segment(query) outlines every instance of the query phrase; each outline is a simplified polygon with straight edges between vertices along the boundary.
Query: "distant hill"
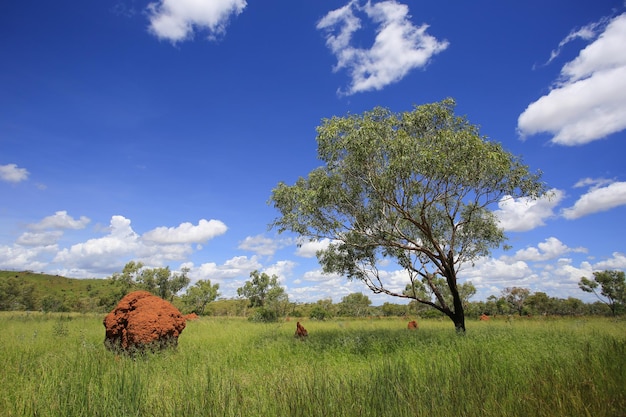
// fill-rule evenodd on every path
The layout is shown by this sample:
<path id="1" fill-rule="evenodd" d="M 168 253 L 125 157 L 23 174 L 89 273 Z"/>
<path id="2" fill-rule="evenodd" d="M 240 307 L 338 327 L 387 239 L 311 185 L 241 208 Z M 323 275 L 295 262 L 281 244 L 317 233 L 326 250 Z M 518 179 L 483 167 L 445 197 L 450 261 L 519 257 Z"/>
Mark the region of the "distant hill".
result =
<path id="1" fill-rule="evenodd" d="M 69 278 L 57 275 L 52 275 L 27 271 L 0 271 L 0 310 L 35 310 L 58 311 L 96 311 L 105 309 L 100 307 L 108 307 L 109 300 L 112 290 L 109 280 L 92 278 L 85 279 Z"/>

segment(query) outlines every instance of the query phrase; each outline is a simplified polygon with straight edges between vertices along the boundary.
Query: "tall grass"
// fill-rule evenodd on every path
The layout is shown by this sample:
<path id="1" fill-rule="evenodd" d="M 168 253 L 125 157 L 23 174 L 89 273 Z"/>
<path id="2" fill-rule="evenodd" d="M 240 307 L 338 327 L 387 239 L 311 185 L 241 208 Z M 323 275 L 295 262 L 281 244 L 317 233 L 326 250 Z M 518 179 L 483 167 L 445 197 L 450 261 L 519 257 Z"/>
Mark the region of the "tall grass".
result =
<path id="1" fill-rule="evenodd" d="M 408 331 L 404 320 L 382 320 L 303 322 L 309 333 L 308 341 L 294 339 L 295 323 L 257 324 L 238 319 L 206 318 L 190 322 L 179 340 L 178 349 L 133 358 L 118 356 L 104 349 L 102 317 L 93 315 L 6 314 L 0 315 L 0 360 L 4 368 L 0 376 L 0 414 L 10 416 L 451 416 L 626 416 L 626 323 L 602 319 L 535 320 L 507 322 L 469 322 L 467 336 L 457 336 L 449 322 L 421 321 L 419 331 Z"/>

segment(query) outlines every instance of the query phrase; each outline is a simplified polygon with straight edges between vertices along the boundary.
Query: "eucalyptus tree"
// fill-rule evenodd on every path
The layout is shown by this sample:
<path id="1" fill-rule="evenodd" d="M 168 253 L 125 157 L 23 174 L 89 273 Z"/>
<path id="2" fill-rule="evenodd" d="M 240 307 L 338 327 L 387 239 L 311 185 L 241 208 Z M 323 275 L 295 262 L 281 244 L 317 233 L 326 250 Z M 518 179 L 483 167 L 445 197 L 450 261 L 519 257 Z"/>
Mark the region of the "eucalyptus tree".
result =
<path id="1" fill-rule="evenodd" d="M 193 312 L 199 315 L 204 315 L 208 304 L 216 300 L 220 296 L 219 289 L 219 283 L 214 284 L 208 279 L 206 280 L 199 280 L 192 286 L 188 288 L 182 298 L 183 303 Z"/>
<path id="2" fill-rule="evenodd" d="M 624 271 L 615 270 L 593 271 L 593 278 L 582 277 L 578 284 L 580 289 L 585 292 L 593 293 L 598 299 L 609 307 L 615 317 L 622 306 L 626 306 L 626 275 Z M 598 294 L 598 287 L 600 287 L 600 294 Z"/>
<path id="3" fill-rule="evenodd" d="M 480 135 L 479 128 L 454 112 L 455 100 L 447 99 L 440 102 L 417 106 L 412 111 L 397 113 L 379 107 L 365 113 L 325 119 L 317 129 L 318 156 L 324 164 L 290 185 L 281 182 L 272 191 L 270 201 L 280 213 L 271 226 L 282 232 L 288 231 L 310 240 L 329 239 L 330 245 L 316 254 L 325 273 L 338 273 L 364 282 L 372 292 L 413 299 L 440 311 L 451 319 L 458 331 L 465 332 L 465 316 L 457 279 L 458 272 L 503 243 L 506 236 L 491 209 L 504 198 L 540 198 L 546 191 L 539 172 L 534 173 L 516 156 L 504 150 L 502 146 Z M 413 288 L 421 281 L 435 297 L 422 297 L 423 292 L 409 292 L 390 286 L 389 273 L 379 268 L 392 260 L 405 270 L 407 283 Z M 438 278 L 444 279 L 451 295 L 451 301 L 440 291 Z"/>

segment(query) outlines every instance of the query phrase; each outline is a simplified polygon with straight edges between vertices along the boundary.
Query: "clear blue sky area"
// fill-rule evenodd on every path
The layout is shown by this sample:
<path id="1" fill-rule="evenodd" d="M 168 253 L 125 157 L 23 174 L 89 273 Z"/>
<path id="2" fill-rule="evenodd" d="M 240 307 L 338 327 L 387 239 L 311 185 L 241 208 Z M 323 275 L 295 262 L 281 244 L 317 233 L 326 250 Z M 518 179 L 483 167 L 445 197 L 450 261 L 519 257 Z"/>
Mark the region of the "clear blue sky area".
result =
<path id="1" fill-rule="evenodd" d="M 626 6 L 622 0 L 497 2 L 480 0 L 435 2 L 279 0 L 159 0 L 40 1 L 20 0 L 0 4 L 0 269 L 31 270 L 74 277 L 107 277 L 134 259 L 151 267 L 190 268 L 192 281 L 207 279 L 219 284 L 223 296 L 232 297 L 254 269 L 277 275 L 292 301 L 305 302 L 331 297 L 335 302 L 351 292 L 365 292 L 376 304 L 400 300 L 370 294 L 361 283 L 321 274 L 314 253 L 327 242 L 308 243 L 298 247 L 295 236 L 278 235 L 267 226 L 279 214 L 267 203 L 272 189 L 281 181 L 291 183 L 317 166 L 315 132 L 322 119 L 384 106 L 398 112 L 452 96 L 457 102 L 457 112 L 481 127 L 481 133 L 522 157 L 532 170 L 540 169 L 554 196 L 533 201 L 510 200 L 493 207 L 509 237 L 510 251 L 497 251 L 460 272 L 461 282 L 471 281 L 478 290 L 475 300 L 498 294 L 506 287 L 520 286 L 556 297 L 593 300 L 576 286 L 581 277 L 602 269 L 626 269 L 625 225 L 626 207 Z M 390 266 L 387 272 L 391 289 L 405 288 L 405 274 Z"/>

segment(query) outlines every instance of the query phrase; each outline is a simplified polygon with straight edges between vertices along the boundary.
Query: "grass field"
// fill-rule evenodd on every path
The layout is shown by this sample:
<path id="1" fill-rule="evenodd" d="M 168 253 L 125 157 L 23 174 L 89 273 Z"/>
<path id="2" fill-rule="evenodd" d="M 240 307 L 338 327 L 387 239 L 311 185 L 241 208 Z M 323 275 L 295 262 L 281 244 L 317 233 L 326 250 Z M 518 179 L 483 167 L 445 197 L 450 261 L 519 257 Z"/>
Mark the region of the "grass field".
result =
<path id="1" fill-rule="evenodd" d="M 421 321 L 419 331 L 407 331 L 405 319 L 303 321 L 310 335 L 306 341 L 294 340 L 295 321 L 261 325 L 240 319 L 206 318 L 190 322 L 180 337 L 178 350 L 132 358 L 114 355 L 103 348 L 104 331 L 101 315 L 2 313 L 0 317 L 0 360 L 4 367 L 0 375 L 0 415 L 13 416 L 395 416 L 626 416 L 626 322 L 607 319 L 543 319 L 479 322 L 468 322 L 466 336 L 457 336 L 450 321 Z"/>

